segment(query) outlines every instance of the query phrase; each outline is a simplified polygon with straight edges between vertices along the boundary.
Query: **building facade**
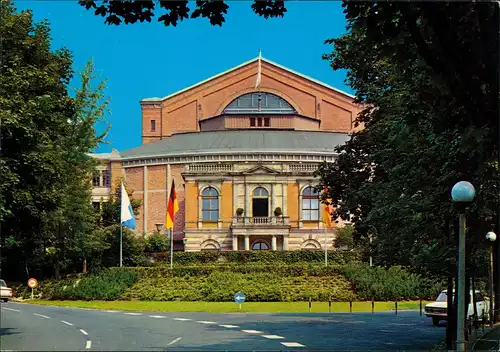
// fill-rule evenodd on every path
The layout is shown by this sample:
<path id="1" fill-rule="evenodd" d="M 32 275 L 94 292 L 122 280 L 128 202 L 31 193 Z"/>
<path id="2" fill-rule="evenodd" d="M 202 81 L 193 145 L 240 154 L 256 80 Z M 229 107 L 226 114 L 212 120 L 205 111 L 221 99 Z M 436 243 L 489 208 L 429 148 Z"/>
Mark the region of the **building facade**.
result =
<path id="1" fill-rule="evenodd" d="M 353 102 L 354 97 L 266 59 L 256 58 L 183 90 L 162 98 L 150 98 L 142 100 L 142 146 L 125 151 L 94 155 L 102 161 L 94 185 L 94 201 L 108 194 L 120 178 L 124 178 L 135 199 L 140 199 L 142 204 L 137 220 L 137 235 L 145 235 L 155 232 L 160 225 L 164 224 L 170 180 L 175 180 L 179 209 L 175 219 L 174 236 L 179 248 L 188 251 L 213 250 L 286 250 L 334 248 L 335 229 L 325 229 L 322 223 L 319 196 L 314 187 L 317 182 L 312 174 L 321 162 L 335 160 L 335 147 L 346 142 L 354 128 L 354 120 L 362 108 Z"/>

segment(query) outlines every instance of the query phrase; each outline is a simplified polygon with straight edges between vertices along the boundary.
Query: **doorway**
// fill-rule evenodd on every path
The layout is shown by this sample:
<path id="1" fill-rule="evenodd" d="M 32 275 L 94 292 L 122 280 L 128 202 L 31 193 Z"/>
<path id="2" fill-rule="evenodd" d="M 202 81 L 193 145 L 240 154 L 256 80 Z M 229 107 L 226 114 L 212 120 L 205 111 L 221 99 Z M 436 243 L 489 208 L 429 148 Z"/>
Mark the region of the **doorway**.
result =
<path id="1" fill-rule="evenodd" d="M 259 187 L 254 190 L 253 194 L 252 203 L 252 217 L 269 217 L 269 196 L 267 190 L 261 187 Z"/>

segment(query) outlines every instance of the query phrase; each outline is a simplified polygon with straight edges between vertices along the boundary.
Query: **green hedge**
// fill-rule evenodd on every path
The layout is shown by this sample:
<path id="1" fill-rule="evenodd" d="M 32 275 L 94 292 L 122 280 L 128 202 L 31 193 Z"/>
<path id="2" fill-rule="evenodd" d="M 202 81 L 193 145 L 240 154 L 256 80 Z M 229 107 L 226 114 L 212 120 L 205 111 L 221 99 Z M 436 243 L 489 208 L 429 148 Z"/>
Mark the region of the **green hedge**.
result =
<path id="1" fill-rule="evenodd" d="M 187 265 L 218 263 L 259 263 L 263 264 L 268 263 L 270 264 L 278 262 L 288 264 L 294 264 L 299 262 L 320 263 L 324 262 L 324 251 L 302 250 L 304 251 L 242 251 L 232 252 L 228 251 L 184 252 L 174 252 L 174 264 Z M 360 261 L 360 253 L 353 251 L 330 251 L 328 254 L 328 263 L 342 265 L 349 263 Z M 161 253 L 152 253 L 151 257 L 162 264 L 169 261 L 170 254 L 166 251 Z"/>
<path id="2" fill-rule="evenodd" d="M 373 299 L 377 301 L 394 300 L 429 299 L 435 298 L 435 294 L 441 290 L 443 286 L 442 283 L 436 282 L 423 278 L 419 275 L 410 272 L 399 266 L 395 266 L 388 269 L 380 267 L 372 267 L 362 264 L 351 265 L 344 266 L 344 275 L 352 284 L 357 297 L 361 300 L 369 300 Z"/>

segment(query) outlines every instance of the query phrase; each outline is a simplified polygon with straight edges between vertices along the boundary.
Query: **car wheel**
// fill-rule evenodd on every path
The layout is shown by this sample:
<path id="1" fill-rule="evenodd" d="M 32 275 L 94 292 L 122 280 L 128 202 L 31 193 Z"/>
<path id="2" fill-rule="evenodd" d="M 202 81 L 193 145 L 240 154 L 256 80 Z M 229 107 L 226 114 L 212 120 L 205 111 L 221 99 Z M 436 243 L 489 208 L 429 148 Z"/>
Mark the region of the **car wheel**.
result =
<path id="1" fill-rule="evenodd" d="M 440 320 L 441 319 L 437 318 L 433 317 L 432 320 L 434 326 L 439 326 Z"/>
<path id="2" fill-rule="evenodd" d="M 3 300 L 3 302 L 7 303 L 8 301 L 8 299 L 6 298 L 1 299 Z"/>

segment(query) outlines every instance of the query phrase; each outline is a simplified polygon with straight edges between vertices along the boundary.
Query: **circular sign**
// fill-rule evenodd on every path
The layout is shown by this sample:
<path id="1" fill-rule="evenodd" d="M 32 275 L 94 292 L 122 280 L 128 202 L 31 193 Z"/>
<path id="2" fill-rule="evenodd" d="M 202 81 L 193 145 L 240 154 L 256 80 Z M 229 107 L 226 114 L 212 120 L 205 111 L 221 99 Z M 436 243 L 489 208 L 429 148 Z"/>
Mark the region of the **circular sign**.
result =
<path id="1" fill-rule="evenodd" d="M 240 292 L 239 292 L 234 295 L 234 300 L 237 304 L 241 304 L 241 303 L 245 302 L 246 297 L 244 293 Z"/>
<path id="2" fill-rule="evenodd" d="M 34 287 L 35 289 L 38 285 L 38 281 L 34 278 L 30 278 L 28 281 L 28 286 L 33 289 Z"/>

